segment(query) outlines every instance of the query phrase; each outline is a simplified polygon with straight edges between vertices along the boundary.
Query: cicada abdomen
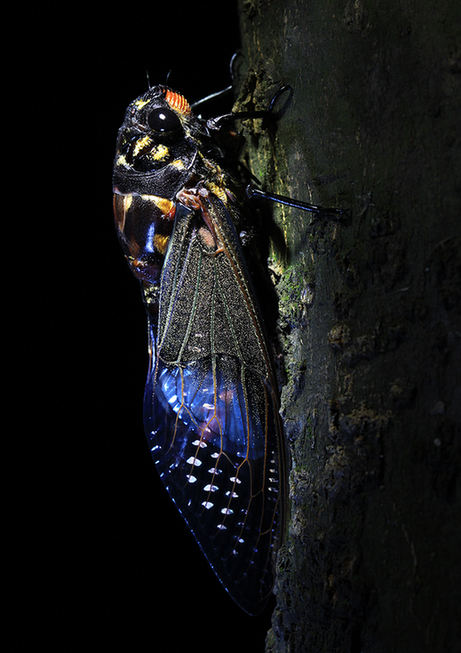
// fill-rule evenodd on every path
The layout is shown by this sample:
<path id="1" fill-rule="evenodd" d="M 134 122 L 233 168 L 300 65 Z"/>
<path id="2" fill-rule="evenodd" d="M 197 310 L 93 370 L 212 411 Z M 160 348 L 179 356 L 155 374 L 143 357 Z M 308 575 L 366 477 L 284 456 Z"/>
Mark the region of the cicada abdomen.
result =
<path id="1" fill-rule="evenodd" d="M 262 329 L 260 314 L 235 227 L 240 208 L 229 188 L 230 182 L 219 161 L 219 150 L 205 121 L 193 115 L 184 97 L 164 87 L 154 87 L 130 105 L 119 134 L 114 173 L 115 216 L 122 246 L 134 274 L 142 283 L 149 325 L 150 363 L 144 398 L 144 419 L 146 433 L 156 469 L 175 504 L 189 526 L 208 561 L 229 594 L 248 614 L 260 613 L 272 592 L 274 555 L 283 537 L 283 508 L 285 500 L 285 457 L 278 410 L 278 396 L 269 352 Z"/>

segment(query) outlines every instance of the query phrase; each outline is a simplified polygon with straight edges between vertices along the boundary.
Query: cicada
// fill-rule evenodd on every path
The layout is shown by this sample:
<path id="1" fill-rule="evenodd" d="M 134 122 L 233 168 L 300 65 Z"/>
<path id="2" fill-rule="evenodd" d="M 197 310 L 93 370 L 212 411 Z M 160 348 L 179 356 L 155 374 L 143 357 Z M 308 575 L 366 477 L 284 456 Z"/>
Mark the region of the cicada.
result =
<path id="1" fill-rule="evenodd" d="M 130 104 L 118 134 L 113 179 L 115 221 L 121 245 L 130 268 L 141 284 L 148 322 L 149 364 L 144 399 L 144 426 L 154 464 L 167 491 L 189 527 L 219 580 L 238 605 L 250 615 L 261 612 L 272 592 L 274 555 L 284 538 L 286 498 L 286 455 L 279 414 L 279 403 L 276 377 L 258 303 L 239 236 L 245 197 L 240 181 L 228 172 L 221 136 L 226 120 L 206 120 L 195 114 L 185 97 L 165 86 L 154 86 Z M 291 203 L 287 198 L 272 195 L 268 198 Z M 308 204 L 299 208 L 319 209 Z"/>

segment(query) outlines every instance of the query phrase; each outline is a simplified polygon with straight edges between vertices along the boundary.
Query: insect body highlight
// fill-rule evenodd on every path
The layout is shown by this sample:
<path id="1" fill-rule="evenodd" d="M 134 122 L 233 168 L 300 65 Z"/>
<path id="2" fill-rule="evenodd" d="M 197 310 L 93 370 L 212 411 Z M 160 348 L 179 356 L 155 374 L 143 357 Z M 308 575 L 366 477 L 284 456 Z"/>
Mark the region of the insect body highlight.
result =
<path id="1" fill-rule="evenodd" d="M 283 538 L 286 494 L 285 451 L 280 422 L 277 387 L 257 301 L 238 235 L 245 193 L 227 171 L 221 145 L 209 123 L 194 115 L 184 96 L 162 86 L 156 86 L 130 104 L 118 135 L 114 172 L 114 213 L 120 241 L 131 270 L 141 283 L 148 320 L 150 363 L 144 397 L 144 425 L 154 463 L 165 487 L 190 528 L 213 569 L 233 599 L 250 615 L 262 611 L 272 591 L 274 554 Z"/>

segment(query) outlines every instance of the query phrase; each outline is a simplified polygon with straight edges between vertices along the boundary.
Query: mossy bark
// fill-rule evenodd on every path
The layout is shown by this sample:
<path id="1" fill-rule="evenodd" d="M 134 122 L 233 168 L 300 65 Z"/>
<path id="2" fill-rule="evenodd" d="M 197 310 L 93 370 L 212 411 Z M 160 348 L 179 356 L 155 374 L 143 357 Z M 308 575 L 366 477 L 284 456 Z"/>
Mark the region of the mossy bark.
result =
<path id="1" fill-rule="evenodd" d="M 295 93 L 276 130 L 264 130 L 258 121 L 248 124 L 247 160 L 262 187 L 314 203 L 352 209 L 349 223 L 322 221 L 294 209 L 274 206 L 274 218 L 283 236 L 283 247 L 272 246 L 272 265 L 278 277 L 280 338 L 284 351 L 286 382 L 282 390 L 282 412 L 291 455 L 289 536 L 278 557 L 277 602 L 266 650 L 284 652 L 417 653 L 460 650 L 460 494 L 459 490 L 461 401 L 460 360 L 461 221 L 459 108 L 461 104 L 460 7 L 454 0 L 435 4 L 425 0 L 405 6 L 394 0 L 379 6 L 369 1 L 240 0 L 242 51 L 239 78 L 239 108 L 262 107 L 281 84 L 290 84 Z"/>

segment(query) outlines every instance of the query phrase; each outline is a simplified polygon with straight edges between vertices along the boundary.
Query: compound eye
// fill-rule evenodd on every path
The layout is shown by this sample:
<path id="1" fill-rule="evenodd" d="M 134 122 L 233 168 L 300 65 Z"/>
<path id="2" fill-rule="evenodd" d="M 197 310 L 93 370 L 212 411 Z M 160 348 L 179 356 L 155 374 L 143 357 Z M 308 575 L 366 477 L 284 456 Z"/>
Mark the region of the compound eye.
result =
<path id="1" fill-rule="evenodd" d="M 158 132 L 173 132 L 179 130 L 181 127 L 181 123 L 177 115 L 171 110 L 163 108 L 152 109 L 148 116 L 147 121 L 152 129 Z"/>

